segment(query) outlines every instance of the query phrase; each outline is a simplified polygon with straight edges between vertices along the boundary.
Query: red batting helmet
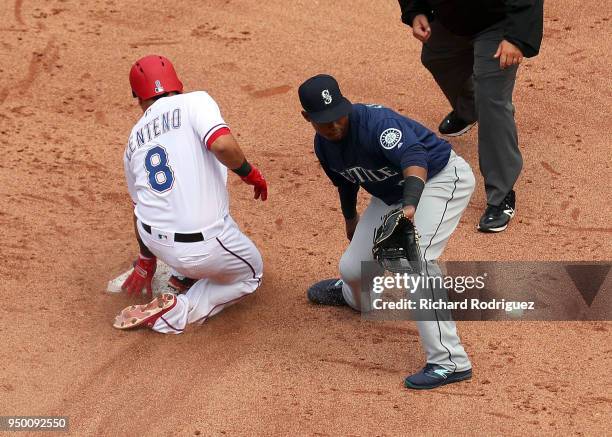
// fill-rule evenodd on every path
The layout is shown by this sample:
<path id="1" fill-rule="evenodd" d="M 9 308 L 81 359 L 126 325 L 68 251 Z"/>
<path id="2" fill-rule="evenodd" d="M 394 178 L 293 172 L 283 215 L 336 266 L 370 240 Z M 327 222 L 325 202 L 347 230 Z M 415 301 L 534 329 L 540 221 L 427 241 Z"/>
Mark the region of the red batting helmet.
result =
<path id="1" fill-rule="evenodd" d="M 129 78 L 132 90 L 134 96 L 144 100 L 173 91 L 183 92 L 183 84 L 179 79 L 171 62 L 165 57 L 158 55 L 150 55 L 142 58 L 135 62 L 130 71 Z"/>

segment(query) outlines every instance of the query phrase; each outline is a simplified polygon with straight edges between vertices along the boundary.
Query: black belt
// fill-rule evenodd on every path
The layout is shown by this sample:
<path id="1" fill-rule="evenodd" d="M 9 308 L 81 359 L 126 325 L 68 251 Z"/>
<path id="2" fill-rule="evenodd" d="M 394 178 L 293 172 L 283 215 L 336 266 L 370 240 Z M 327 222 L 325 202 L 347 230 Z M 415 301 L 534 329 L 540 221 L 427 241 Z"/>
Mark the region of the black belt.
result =
<path id="1" fill-rule="evenodd" d="M 198 233 L 187 234 L 179 233 L 174 233 L 174 241 L 177 242 L 188 243 L 195 242 L 204 241 L 203 233 Z M 151 230 L 151 226 L 141 222 L 142 227 L 147 233 L 152 234 Z"/>

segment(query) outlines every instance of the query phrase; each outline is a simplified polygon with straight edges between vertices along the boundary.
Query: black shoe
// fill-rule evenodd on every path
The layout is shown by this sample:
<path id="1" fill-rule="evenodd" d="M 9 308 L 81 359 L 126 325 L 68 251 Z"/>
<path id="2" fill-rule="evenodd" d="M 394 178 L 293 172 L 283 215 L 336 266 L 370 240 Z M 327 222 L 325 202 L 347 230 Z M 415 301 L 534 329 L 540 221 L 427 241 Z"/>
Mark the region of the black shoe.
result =
<path id="1" fill-rule="evenodd" d="M 180 277 L 175 275 L 171 275 L 168 281 L 168 286 L 175 290 L 178 294 L 188 291 L 191 287 L 197 280 L 186 277 Z"/>
<path id="2" fill-rule="evenodd" d="M 454 372 L 438 365 L 427 363 L 425 367 L 420 371 L 406 378 L 404 382 L 405 387 L 413 389 L 433 389 L 447 384 L 470 379 L 472 376 L 472 368 L 461 372 Z"/>
<path id="3" fill-rule="evenodd" d="M 501 232 L 507 228 L 508 224 L 515 214 L 515 193 L 513 189 L 505 198 L 501 205 L 497 206 L 492 205 L 488 205 L 485 212 L 481 218 L 477 229 L 482 232 L 489 233 Z"/>
<path id="4" fill-rule="evenodd" d="M 460 118 L 456 115 L 455 111 L 451 111 L 442 121 L 439 126 L 439 132 L 444 135 L 452 137 L 459 136 L 465 133 L 471 129 L 477 122 L 467 122 Z"/>
<path id="5" fill-rule="evenodd" d="M 310 287 L 307 292 L 307 296 L 309 301 L 315 304 L 334 306 L 344 306 L 348 305 L 343 296 L 342 291 L 342 287 L 343 281 L 340 279 L 326 279 L 315 284 Z"/>

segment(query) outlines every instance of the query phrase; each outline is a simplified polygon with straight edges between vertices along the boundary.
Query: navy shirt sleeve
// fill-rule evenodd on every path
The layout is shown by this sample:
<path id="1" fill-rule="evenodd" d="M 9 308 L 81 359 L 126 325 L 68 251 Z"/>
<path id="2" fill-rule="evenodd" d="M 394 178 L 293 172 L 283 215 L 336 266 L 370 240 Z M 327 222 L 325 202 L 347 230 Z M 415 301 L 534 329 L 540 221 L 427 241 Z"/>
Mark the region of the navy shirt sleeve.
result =
<path id="1" fill-rule="evenodd" d="M 316 136 L 315 139 L 315 153 L 324 171 L 333 184 L 338 190 L 342 213 L 346 220 L 352 219 L 356 216 L 357 194 L 360 188 L 359 184 L 354 184 L 347 180 L 336 172 L 331 170 L 328 165 L 321 145 Z"/>
<path id="2" fill-rule="evenodd" d="M 396 118 L 386 118 L 378 122 L 372 133 L 374 136 L 371 141 L 390 162 L 403 170 L 411 166 L 418 166 L 427 169 L 428 165 L 427 151 L 423 143 L 419 139 L 410 125 L 402 119 Z"/>
<path id="3" fill-rule="evenodd" d="M 339 187 L 345 185 L 351 186 L 355 185 L 355 189 L 358 190 L 359 186 L 358 184 L 353 184 L 341 175 L 336 172 L 331 170 L 326 159 L 325 154 L 323 151 L 323 147 L 320 142 L 317 136 L 315 136 L 314 147 L 315 153 L 324 171 L 335 187 Z"/>

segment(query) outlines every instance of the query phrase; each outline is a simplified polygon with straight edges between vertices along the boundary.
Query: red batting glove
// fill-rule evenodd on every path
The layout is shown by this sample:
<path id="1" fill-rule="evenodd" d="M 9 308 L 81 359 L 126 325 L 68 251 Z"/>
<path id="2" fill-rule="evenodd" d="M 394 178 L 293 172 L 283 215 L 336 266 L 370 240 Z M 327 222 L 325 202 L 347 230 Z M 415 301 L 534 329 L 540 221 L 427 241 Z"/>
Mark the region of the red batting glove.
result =
<path id="1" fill-rule="evenodd" d="M 134 267 L 133 271 L 123 284 L 121 288 L 129 294 L 127 295 L 135 294 L 137 295 L 141 293 L 142 289 L 146 287 L 147 292 L 150 297 L 152 297 L 152 280 L 156 270 L 157 261 L 156 257 L 150 258 L 146 258 L 139 254 L 139 258 L 134 263 Z"/>
<path id="2" fill-rule="evenodd" d="M 241 178 L 244 182 L 250 185 L 254 185 L 254 199 L 262 198 L 260 199 L 264 202 L 267 198 L 267 184 L 263 176 L 259 170 L 256 167 L 252 166 L 250 173 L 246 176 Z"/>

